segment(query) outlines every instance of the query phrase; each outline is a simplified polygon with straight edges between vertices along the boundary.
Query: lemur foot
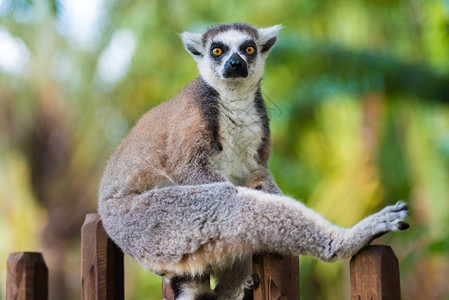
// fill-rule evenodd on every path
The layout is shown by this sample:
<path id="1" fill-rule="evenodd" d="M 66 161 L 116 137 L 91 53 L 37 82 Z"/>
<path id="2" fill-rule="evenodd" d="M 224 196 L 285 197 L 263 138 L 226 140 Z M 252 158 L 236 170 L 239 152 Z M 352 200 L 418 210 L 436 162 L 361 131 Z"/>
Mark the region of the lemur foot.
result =
<path id="1" fill-rule="evenodd" d="M 247 277 L 243 284 L 244 288 L 244 295 L 243 300 L 252 300 L 253 298 L 253 289 L 254 291 L 257 287 L 258 288 L 260 282 L 259 277 L 257 274 L 252 274 Z"/>
<path id="2" fill-rule="evenodd" d="M 259 277 L 257 274 L 252 274 L 244 281 L 244 285 L 245 289 L 254 290 L 258 287 L 260 282 Z"/>
<path id="3" fill-rule="evenodd" d="M 408 207 L 405 202 L 399 201 L 394 205 L 385 207 L 385 208 L 376 214 L 373 215 L 378 223 L 373 228 L 376 234 L 383 232 L 394 231 L 405 230 L 409 228 L 409 224 L 403 220 L 409 217 Z"/>
<path id="4" fill-rule="evenodd" d="M 391 231 L 400 231 L 405 230 L 409 228 L 409 224 L 403 220 L 409 217 L 408 207 L 405 202 L 399 201 L 394 205 L 388 206 L 376 213 L 366 218 L 363 222 L 366 227 L 367 225 L 370 229 L 372 237 L 367 244 L 368 245 L 375 239 Z"/>
<path id="5" fill-rule="evenodd" d="M 253 300 L 253 290 L 259 286 L 259 278 L 257 274 L 248 275 L 238 287 L 237 289 L 232 290 L 222 290 L 218 292 L 219 295 L 218 300 Z"/>

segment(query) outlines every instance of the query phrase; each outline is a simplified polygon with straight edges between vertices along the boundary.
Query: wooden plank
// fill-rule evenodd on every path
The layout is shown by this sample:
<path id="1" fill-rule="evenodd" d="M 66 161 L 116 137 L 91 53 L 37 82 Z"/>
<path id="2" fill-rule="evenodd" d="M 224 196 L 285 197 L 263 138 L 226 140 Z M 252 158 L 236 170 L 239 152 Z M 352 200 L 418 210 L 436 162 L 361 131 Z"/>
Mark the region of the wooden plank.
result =
<path id="1" fill-rule="evenodd" d="M 350 264 L 351 299 L 356 300 L 383 300 L 381 299 L 397 300 L 401 299 L 399 271 L 398 260 L 390 246 L 374 245 L 366 248 L 361 251 L 351 259 Z"/>
<path id="2" fill-rule="evenodd" d="M 45 262 L 41 253 L 33 252 L 19 252 L 10 254 L 7 261 L 6 297 L 6 300 L 48 300 L 48 271 Z"/>
<path id="3" fill-rule="evenodd" d="M 167 282 L 163 279 L 162 282 L 162 299 L 165 300 L 175 300 L 175 296 L 173 291 L 169 283 Z"/>
<path id="4" fill-rule="evenodd" d="M 299 281 L 299 256 L 283 256 L 271 254 L 265 254 L 263 255 L 257 255 L 253 257 L 253 272 L 259 276 L 260 282 L 259 287 L 254 292 L 254 300 L 300 300 Z"/>
<path id="5" fill-rule="evenodd" d="M 102 225 L 100 218 L 97 214 L 88 214 L 82 227 L 81 231 L 82 289 L 82 299 L 87 300 L 124 300 L 124 260 L 122 251 L 108 237 Z"/>

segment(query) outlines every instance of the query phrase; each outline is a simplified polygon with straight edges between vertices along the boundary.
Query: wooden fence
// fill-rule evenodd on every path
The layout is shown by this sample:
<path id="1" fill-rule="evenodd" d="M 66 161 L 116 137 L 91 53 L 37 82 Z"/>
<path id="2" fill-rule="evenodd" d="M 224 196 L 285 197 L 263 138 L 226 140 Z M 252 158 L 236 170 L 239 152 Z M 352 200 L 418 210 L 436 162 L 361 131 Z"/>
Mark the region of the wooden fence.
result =
<path id="1" fill-rule="evenodd" d="M 97 214 L 88 214 L 81 229 L 81 248 L 82 300 L 124 300 L 124 274 L 123 253 L 107 236 Z M 351 300 L 380 300 L 384 299 L 397 300 L 401 299 L 398 261 L 390 246 L 370 246 L 360 252 L 351 259 L 350 268 Z M 254 300 L 295 300 L 300 299 L 299 286 L 299 257 L 270 255 L 258 255 L 253 258 L 253 272 L 259 275 L 260 281 L 259 287 L 253 293 Z M 48 300 L 48 272 L 42 254 L 30 252 L 11 253 L 7 262 L 6 300 Z M 169 285 L 162 282 L 163 300 L 175 300 Z"/>

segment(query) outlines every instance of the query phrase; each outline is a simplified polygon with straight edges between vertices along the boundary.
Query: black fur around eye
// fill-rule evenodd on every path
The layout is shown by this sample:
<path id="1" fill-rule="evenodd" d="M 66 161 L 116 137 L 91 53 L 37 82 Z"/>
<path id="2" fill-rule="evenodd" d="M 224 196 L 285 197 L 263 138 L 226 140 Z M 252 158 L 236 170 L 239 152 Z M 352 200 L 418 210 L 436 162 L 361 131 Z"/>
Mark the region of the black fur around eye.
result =
<path id="1" fill-rule="evenodd" d="M 212 43 L 210 47 L 210 54 L 213 58 L 217 58 L 219 57 L 226 52 L 229 48 L 221 43 Z"/>
<path id="2" fill-rule="evenodd" d="M 257 54 L 257 48 L 255 44 L 252 40 L 248 40 L 241 44 L 240 48 L 239 46 L 240 51 L 246 55 L 251 56 L 253 56 Z"/>

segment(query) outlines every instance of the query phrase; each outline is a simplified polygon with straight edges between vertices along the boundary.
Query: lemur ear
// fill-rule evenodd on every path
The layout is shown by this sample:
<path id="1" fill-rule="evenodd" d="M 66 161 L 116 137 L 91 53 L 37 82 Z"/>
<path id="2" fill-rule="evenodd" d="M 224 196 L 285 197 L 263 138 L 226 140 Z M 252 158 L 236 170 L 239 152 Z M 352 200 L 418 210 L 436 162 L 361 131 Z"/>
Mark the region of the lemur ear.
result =
<path id="1" fill-rule="evenodd" d="M 202 35 L 201 33 L 182 32 L 184 33 L 181 34 L 181 38 L 184 44 L 185 49 L 192 55 L 194 59 L 197 59 L 203 56 Z"/>
<path id="2" fill-rule="evenodd" d="M 274 26 L 263 28 L 258 29 L 259 39 L 259 43 L 261 46 L 261 52 L 264 53 L 268 52 L 272 47 L 275 44 L 279 30 L 283 28 L 283 26 L 281 25 L 274 25 Z"/>

